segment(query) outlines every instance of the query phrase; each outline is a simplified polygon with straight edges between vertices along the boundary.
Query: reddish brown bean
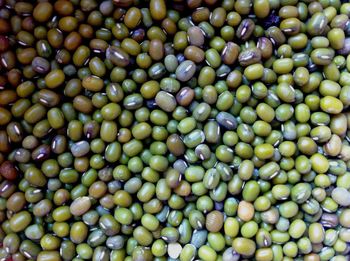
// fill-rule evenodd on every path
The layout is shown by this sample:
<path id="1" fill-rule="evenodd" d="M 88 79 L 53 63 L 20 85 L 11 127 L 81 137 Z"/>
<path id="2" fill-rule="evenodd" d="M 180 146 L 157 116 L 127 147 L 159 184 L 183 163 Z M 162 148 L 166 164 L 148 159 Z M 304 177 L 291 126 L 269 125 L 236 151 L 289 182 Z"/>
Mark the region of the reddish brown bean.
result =
<path id="1" fill-rule="evenodd" d="M 4 161 L 0 166 L 0 173 L 5 179 L 9 180 L 13 180 L 17 178 L 18 176 L 18 171 L 15 166 L 11 161 Z"/>

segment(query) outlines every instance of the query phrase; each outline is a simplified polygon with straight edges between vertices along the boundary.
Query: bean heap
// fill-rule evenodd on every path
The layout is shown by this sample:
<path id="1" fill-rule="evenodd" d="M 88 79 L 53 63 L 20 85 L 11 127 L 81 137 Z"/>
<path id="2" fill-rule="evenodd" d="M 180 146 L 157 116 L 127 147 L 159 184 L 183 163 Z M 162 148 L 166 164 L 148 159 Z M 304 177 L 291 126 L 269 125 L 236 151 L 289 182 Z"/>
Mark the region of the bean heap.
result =
<path id="1" fill-rule="evenodd" d="M 350 257 L 350 2 L 338 0 L 108 0 L 34 1 L 0 0 L 0 260 L 13 261 L 31 260 L 46 261 L 72 260 L 117 261 L 179 260 L 228 261 L 246 260 L 267 261 L 347 261 Z"/>

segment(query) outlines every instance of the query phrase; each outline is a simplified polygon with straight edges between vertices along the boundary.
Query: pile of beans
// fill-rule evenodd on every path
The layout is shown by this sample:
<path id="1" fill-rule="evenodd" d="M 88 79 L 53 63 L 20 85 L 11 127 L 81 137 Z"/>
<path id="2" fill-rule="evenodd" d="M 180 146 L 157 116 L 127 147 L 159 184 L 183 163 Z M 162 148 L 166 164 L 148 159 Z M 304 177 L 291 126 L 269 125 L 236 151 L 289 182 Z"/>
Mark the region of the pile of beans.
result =
<path id="1" fill-rule="evenodd" d="M 31 260 L 46 261 L 72 260 L 117 261 L 181 260 L 228 261 L 246 260 L 267 261 L 350 261 L 350 3 L 345 0 L 107 0 L 36 1 L 0 0 L 0 260 L 13 261 Z"/>

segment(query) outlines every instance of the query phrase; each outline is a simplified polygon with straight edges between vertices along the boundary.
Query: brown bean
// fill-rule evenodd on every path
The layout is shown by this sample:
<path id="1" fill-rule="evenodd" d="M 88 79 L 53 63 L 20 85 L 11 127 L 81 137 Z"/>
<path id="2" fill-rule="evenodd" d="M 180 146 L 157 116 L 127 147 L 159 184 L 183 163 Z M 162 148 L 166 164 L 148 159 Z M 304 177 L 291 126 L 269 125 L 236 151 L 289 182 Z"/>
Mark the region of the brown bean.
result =
<path id="1" fill-rule="evenodd" d="M 70 16 L 65 16 L 60 19 L 58 23 L 58 28 L 63 31 L 66 32 L 71 32 L 77 29 L 78 27 L 78 19 L 76 17 Z"/>
<path id="2" fill-rule="evenodd" d="M 168 35 L 174 35 L 177 31 L 177 27 L 175 22 L 169 18 L 165 18 L 162 22 L 161 27 L 162 25 L 162 27 Z"/>
<path id="3" fill-rule="evenodd" d="M 223 225 L 224 221 L 224 217 L 222 213 L 223 212 L 217 211 L 219 210 L 214 210 L 207 214 L 206 219 L 206 229 L 211 232 L 219 232 L 221 229 Z"/>
<path id="4" fill-rule="evenodd" d="M 184 52 L 185 57 L 189 60 L 194 61 L 192 62 L 198 63 L 202 62 L 205 58 L 205 54 L 203 50 L 196 46 L 192 45 L 192 46 L 187 46 Z"/>
<path id="5" fill-rule="evenodd" d="M 33 60 L 37 54 L 35 49 L 33 48 L 26 48 L 24 49 L 18 49 L 17 52 L 17 60 L 22 64 L 26 65 L 31 64 Z"/>
<path id="6" fill-rule="evenodd" d="M 8 33 L 9 31 L 10 33 L 11 27 L 11 26 L 8 21 L 2 18 L 0 18 L 0 34 L 3 34 L 4 35 Z"/>
<path id="7" fill-rule="evenodd" d="M 80 35 L 84 38 L 90 39 L 94 37 L 94 29 L 91 25 L 87 24 L 83 24 L 79 25 L 78 31 Z"/>
<path id="8" fill-rule="evenodd" d="M 14 164 L 10 161 L 4 161 L 0 166 L 0 172 L 1 176 L 8 180 L 13 180 L 17 178 L 19 173 Z"/>
<path id="9" fill-rule="evenodd" d="M 102 207 L 106 208 L 107 209 L 111 209 L 115 206 L 113 198 L 113 195 L 109 194 L 108 194 L 104 196 L 103 196 L 99 201 Z"/>
<path id="10" fill-rule="evenodd" d="M 76 50 L 81 44 L 82 40 L 82 38 L 79 33 L 78 33 L 74 31 L 74 32 L 69 33 L 67 37 L 65 38 L 64 42 L 64 46 L 67 50 L 72 51 Z"/>
<path id="11" fill-rule="evenodd" d="M 35 22 L 33 18 L 34 17 L 27 17 L 23 19 L 22 24 L 22 29 L 23 29 L 27 31 L 32 32 L 34 30 L 35 26 Z"/>
<path id="12" fill-rule="evenodd" d="M 204 35 L 201 29 L 197 26 L 193 26 L 188 29 L 187 33 L 190 44 L 196 46 L 200 47 L 201 46 L 204 44 Z"/>
<path id="13" fill-rule="evenodd" d="M 11 149 L 7 133 L 5 130 L 0 130 L 0 152 L 7 152 Z"/>
<path id="14" fill-rule="evenodd" d="M 194 98 L 194 94 L 195 96 L 193 89 L 192 89 L 189 87 L 184 87 L 177 93 L 176 97 L 177 103 L 181 105 L 182 106 L 187 106 L 191 103 Z"/>
<path id="15" fill-rule="evenodd" d="M 163 59 L 164 55 L 164 47 L 162 41 L 158 39 L 154 39 L 150 41 L 149 52 L 150 55 L 153 60 L 158 61 L 162 59 Z"/>
<path id="16" fill-rule="evenodd" d="M 232 42 L 228 42 L 222 51 L 221 55 L 222 59 L 222 60 L 225 64 L 230 65 L 234 64 L 237 59 L 240 49 L 238 45 Z"/>
<path id="17" fill-rule="evenodd" d="M 210 15 L 210 10 L 206 7 L 198 7 L 192 14 L 192 19 L 195 23 L 199 23 L 203 21 L 207 21 L 209 19 Z"/>
<path id="18" fill-rule="evenodd" d="M 92 101 L 87 97 L 82 95 L 79 95 L 75 97 L 73 101 L 73 107 L 77 110 L 84 113 L 91 113 L 93 109 Z"/>
<path id="19" fill-rule="evenodd" d="M 186 3 L 187 3 L 187 7 L 189 7 L 191 9 L 197 8 L 201 6 L 202 2 L 202 0 L 187 0 Z"/>
<path id="20" fill-rule="evenodd" d="M 241 201 L 238 206 L 238 217 L 244 221 L 249 221 L 253 218 L 255 213 L 254 206 L 249 202 L 245 201 Z"/>
<path id="21" fill-rule="evenodd" d="M 185 146 L 181 139 L 179 135 L 175 134 L 171 134 L 168 138 L 166 142 L 168 150 L 173 154 L 176 156 L 179 156 L 184 154 L 185 152 Z"/>
<path id="22" fill-rule="evenodd" d="M 191 193 L 191 187 L 190 183 L 185 180 L 181 180 L 179 184 L 174 190 L 174 191 L 177 195 L 185 197 L 190 195 Z"/>
<path id="23" fill-rule="evenodd" d="M 63 0 L 57 0 L 59 1 L 55 1 L 54 6 L 55 11 L 61 16 L 67 16 L 73 13 L 74 9 L 74 8 L 73 4 L 69 1 Z"/>
<path id="24" fill-rule="evenodd" d="M 4 35 L 0 35 L 0 52 L 4 52 L 4 51 L 8 50 L 9 46 L 10 46 L 8 37 Z"/>
<path id="25" fill-rule="evenodd" d="M 332 138 L 323 146 L 324 151 L 330 156 L 337 156 L 341 151 L 342 147 L 342 143 L 341 139 L 338 135 L 334 134 L 330 137 Z"/>
<path id="26" fill-rule="evenodd" d="M 22 73 L 20 70 L 15 68 L 16 69 L 11 69 L 7 74 L 7 79 L 9 83 L 13 86 L 17 86 L 19 85 L 21 81 Z"/>
<path id="27" fill-rule="evenodd" d="M 4 91 L 0 91 L 0 105 L 7 105 L 16 101 L 17 99 L 17 95 L 15 91 L 13 90 L 2 90 Z"/>
<path id="28" fill-rule="evenodd" d="M 107 191 L 107 187 L 105 183 L 101 181 L 96 181 L 90 186 L 89 191 L 89 195 L 94 198 L 98 198 L 96 199 L 103 197 Z"/>
<path id="29" fill-rule="evenodd" d="M 76 199 L 71 203 L 70 208 L 70 212 L 75 216 L 80 216 L 87 212 L 90 208 L 91 206 L 91 202 L 89 198 L 90 197 L 83 196 L 85 197 L 80 197 Z"/>

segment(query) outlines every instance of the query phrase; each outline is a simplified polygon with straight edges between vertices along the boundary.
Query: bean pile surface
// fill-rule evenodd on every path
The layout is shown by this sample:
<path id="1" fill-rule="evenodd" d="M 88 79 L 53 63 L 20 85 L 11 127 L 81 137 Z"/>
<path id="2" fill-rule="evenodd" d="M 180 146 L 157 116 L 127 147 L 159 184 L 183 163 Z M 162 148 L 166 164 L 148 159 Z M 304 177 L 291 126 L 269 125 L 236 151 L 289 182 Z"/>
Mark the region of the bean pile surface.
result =
<path id="1" fill-rule="evenodd" d="M 11 261 L 33 260 L 44 261 L 74 260 L 113 261 L 181 260 L 228 261 L 248 260 L 265 261 L 349 261 L 350 255 L 350 2 L 338 0 L 109 0 L 34 1 L 0 0 L 0 260 Z"/>

